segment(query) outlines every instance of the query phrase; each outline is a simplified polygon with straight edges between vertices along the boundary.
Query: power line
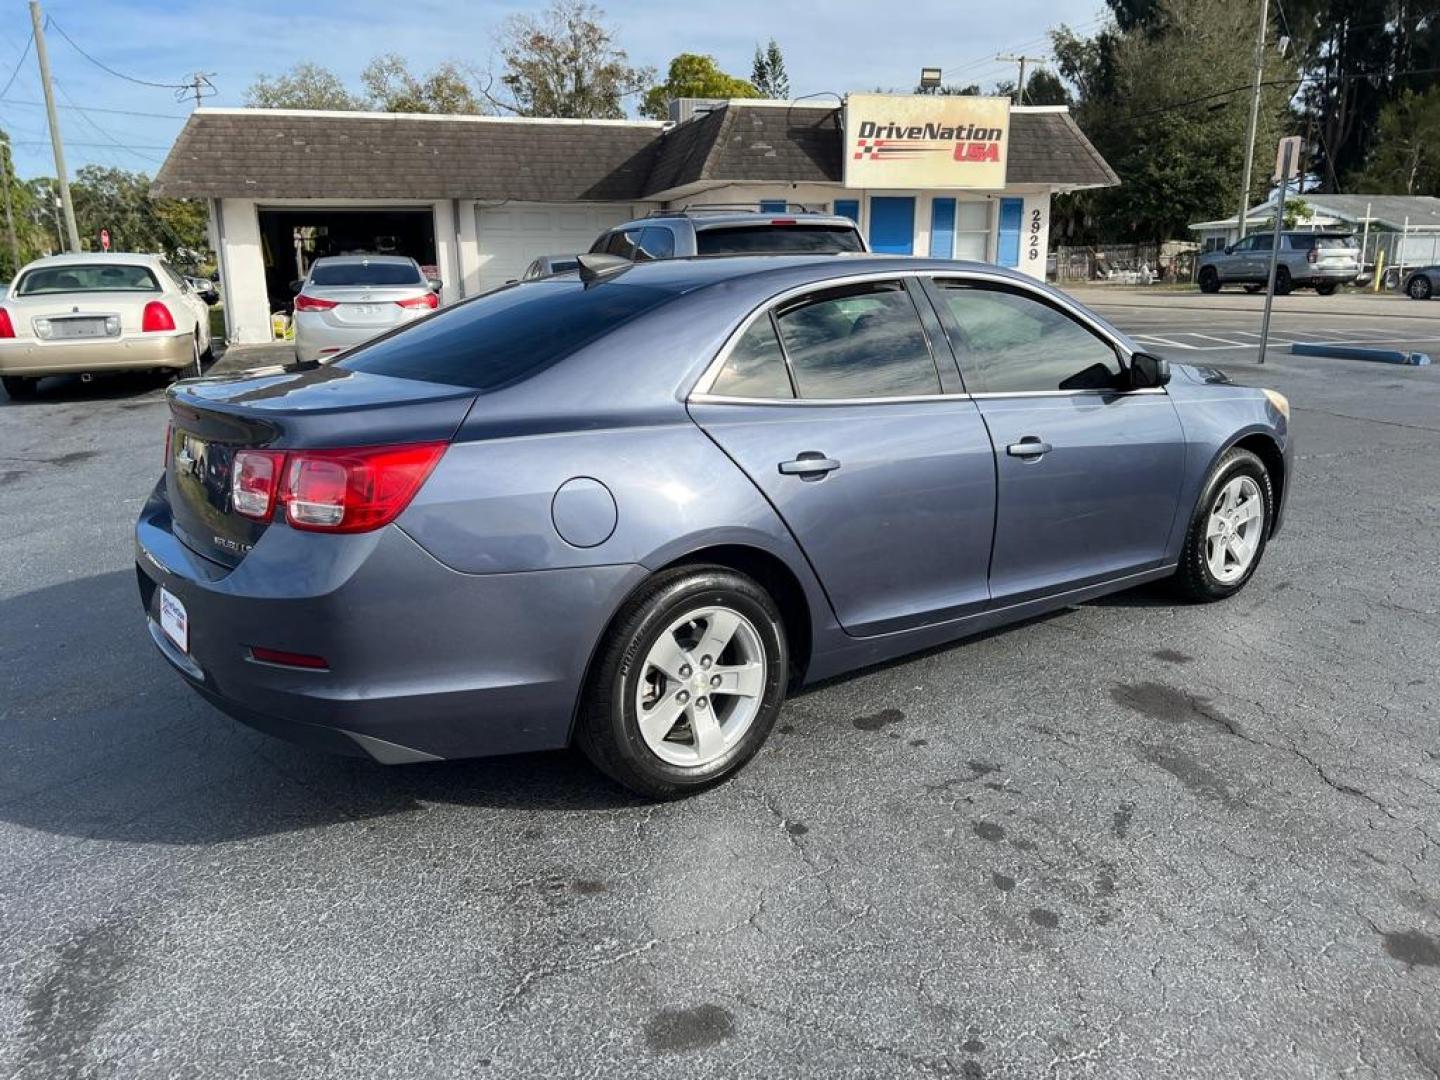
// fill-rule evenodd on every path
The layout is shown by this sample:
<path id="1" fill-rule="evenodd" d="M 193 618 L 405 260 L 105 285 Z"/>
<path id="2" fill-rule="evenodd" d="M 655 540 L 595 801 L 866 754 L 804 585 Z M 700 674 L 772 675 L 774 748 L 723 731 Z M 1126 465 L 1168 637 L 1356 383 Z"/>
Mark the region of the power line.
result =
<path id="1" fill-rule="evenodd" d="M 114 142 L 93 142 L 70 140 L 65 140 L 67 146 L 94 147 L 118 147 L 129 150 L 150 150 L 163 151 L 171 148 L 163 145 L 133 145 Z M 14 140 L 12 145 L 21 146 L 42 146 L 49 145 L 48 140 Z"/>
<path id="2" fill-rule="evenodd" d="M 169 119 L 185 119 L 185 114 L 175 114 L 107 108 L 88 105 L 82 106 L 72 104 L 58 106 L 65 109 L 78 110 L 83 109 L 88 112 L 148 118 Z M 43 102 L 5 98 L 0 94 L 0 100 L 9 105 L 44 108 Z"/>
<path id="3" fill-rule="evenodd" d="M 53 27 L 80 55 L 99 68 L 116 77 L 129 82 L 149 87 L 177 90 L 186 88 L 184 84 L 171 84 L 154 82 L 129 76 L 110 67 L 91 55 L 78 45 L 52 17 L 46 16 L 47 26 Z"/>
<path id="4" fill-rule="evenodd" d="M 0 90 L 0 97 L 2 97 L 8 92 L 15 81 L 34 42 L 33 30 L 9 78 L 6 82 L 3 90 Z"/>
<path id="5" fill-rule="evenodd" d="M 61 94 L 79 114 L 89 127 L 116 147 L 144 160 L 154 163 L 160 160 L 133 147 L 122 143 L 93 120 L 86 111 L 75 104 L 62 82 L 57 81 L 53 84 L 59 89 Z"/>

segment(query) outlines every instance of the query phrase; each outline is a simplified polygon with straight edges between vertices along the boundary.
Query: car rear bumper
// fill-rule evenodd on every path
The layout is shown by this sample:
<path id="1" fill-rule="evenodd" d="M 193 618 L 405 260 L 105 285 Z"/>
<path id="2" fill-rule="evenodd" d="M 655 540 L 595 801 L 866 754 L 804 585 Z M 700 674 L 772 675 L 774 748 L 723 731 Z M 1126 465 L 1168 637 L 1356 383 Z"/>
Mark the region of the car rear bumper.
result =
<path id="1" fill-rule="evenodd" d="M 169 335 L 152 334 L 82 341 L 43 341 L 31 338 L 0 341 L 0 373 L 7 376 L 38 377 L 66 374 L 159 368 L 183 368 L 193 362 L 192 336 L 187 332 Z"/>
<path id="2" fill-rule="evenodd" d="M 170 663 L 206 700 L 247 725 L 316 748 L 397 763 L 561 748 L 566 744 L 591 651 L 614 610 L 645 573 L 642 567 L 624 565 L 492 575 L 459 574 L 438 562 L 395 525 L 366 535 L 322 536 L 273 525 L 233 571 L 204 559 L 181 544 L 170 529 L 168 504 L 158 488 L 136 525 L 138 585 L 152 640 Z M 185 605 L 189 627 L 189 651 L 182 651 L 160 630 L 158 609 L 161 586 Z M 249 653 L 252 645 L 325 658 L 328 669 L 314 670 L 257 662 Z"/>
<path id="3" fill-rule="evenodd" d="M 318 312 L 297 312 L 295 318 L 295 333 L 294 337 L 297 359 L 303 363 L 330 358 L 341 352 L 412 321 L 419 316 L 405 313 L 395 323 L 382 325 L 349 327 L 337 327 L 325 322 L 325 314 Z"/>
<path id="4" fill-rule="evenodd" d="M 1324 283 L 1334 283 L 1341 284 L 1353 282 L 1359 277 L 1361 271 L 1358 265 L 1328 267 L 1321 264 L 1310 268 L 1307 279 Z"/>

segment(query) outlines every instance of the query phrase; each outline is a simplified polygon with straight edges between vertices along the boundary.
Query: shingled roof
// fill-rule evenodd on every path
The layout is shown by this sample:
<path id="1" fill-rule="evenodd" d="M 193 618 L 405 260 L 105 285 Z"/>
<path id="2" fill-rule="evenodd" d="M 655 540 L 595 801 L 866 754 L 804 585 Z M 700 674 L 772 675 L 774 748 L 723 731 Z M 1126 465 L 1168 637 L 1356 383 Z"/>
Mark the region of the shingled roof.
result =
<path id="1" fill-rule="evenodd" d="M 843 179 L 841 112 L 833 106 L 730 105 L 668 130 L 653 122 L 544 121 L 468 117 L 327 113 L 280 110 L 198 110 L 191 115 L 154 182 L 155 194 L 168 197 L 415 199 L 450 198 L 552 202 L 641 200 L 693 184 L 709 182 L 839 182 Z M 1120 180 L 1065 111 L 1013 111 L 1007 183 L 1073 187 L 1110 186 Z"/>

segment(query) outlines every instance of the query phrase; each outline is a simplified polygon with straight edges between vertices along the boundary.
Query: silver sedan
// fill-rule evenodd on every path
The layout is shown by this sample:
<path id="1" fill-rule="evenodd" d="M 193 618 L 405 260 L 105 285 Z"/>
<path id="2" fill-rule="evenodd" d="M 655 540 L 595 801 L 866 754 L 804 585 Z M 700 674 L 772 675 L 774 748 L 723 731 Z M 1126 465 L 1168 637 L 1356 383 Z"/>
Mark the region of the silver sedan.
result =
<path id="1" fill-rule="evenodd" d="M 296 294 L 294 309 L 295 346 L 298 360 L 308 362 L 327 359 L 378 334 L 426 315 L 439 306 L 439 279 L 427 279 L 414 258 L 382 255 L 322 257 L 314 262 Z"/>

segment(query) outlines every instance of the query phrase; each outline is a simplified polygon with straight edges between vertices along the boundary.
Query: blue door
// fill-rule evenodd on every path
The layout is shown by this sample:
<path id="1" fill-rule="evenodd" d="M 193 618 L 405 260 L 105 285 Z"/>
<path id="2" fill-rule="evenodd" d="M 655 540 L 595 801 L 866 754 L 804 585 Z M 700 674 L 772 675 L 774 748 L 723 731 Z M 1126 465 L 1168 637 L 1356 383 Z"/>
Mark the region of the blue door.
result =
<path id="1" fill-rule="evenodd" d="M 858 225 L 860 221 L 860 204 L 858 200 L 852 199 L 841 199 L 834 202 L 834 213 L 838 216 L 847 217 Z"/>
<path id="2" fill-rule="evenodd" d="M 1008 267 L 1018 267 L 1020 262 L 1021 238 L 1024 200 L 1019 198 L 1001 198 L 1000 205 L 996 262 L 1000 265 Z"/>
<path id="3" fill-rule="evenodd" d="M 760 200 L 759 205 L 760 211 L 766 213 L 784 213 L 787 209 L 788 205 L 786 200 L 781 199 L 779 200 Z"/>
<path id="4" fill-rule="evenodd" d="M 953 257 L 956 210 L 956 200 L 952 198 L 934 198 L 932 202 L 930 257 L 948 259 Z"/>
<path id="5" fill-rule="evenodd" d="M 690 415 L 754 482 L 785 522 L 818 575 L 842 628 L 857 636 L 882 634 L 979 612 L 989 603 L 986 580 L 994 518 L 995 469 L 992 447 L 976 403 L 963 395 L 944 396 L 911 289 L 891 280 L 819 290 L 809 298 L 786 301 L 778 310 L 779 339 L 766 316 L 754 321 L 739 341 L 709 391 L 725 401 L 691 401 Z M 943 363 L 953 363 L 942 341 L 936 341 Z"/>
<path id="6" fill-rule="evenodd" d="M 1176 513 L 1187 448 L 1175 408 L 1165 390 L 1125 391 L 1119 361 L 1111 344 L 1067 313 L 1028 290 L 957 281 L 937 281 L 934 292 L 967 384 L 978 404 L 994 446 L 997 481 L 997 505 L 989 584 L 993 606 L 1002 606 L 1161 566 Z"/>
<path id="7" fill-rule="evenodd" d="M 869 240 L 872 251 L 883 253 L 908 255 L 913 253 L 914 233 L 915 201 L 914 197 L 890 197 L 872 196 L 869 201 L 870 213 L 870 227 Z"/>

